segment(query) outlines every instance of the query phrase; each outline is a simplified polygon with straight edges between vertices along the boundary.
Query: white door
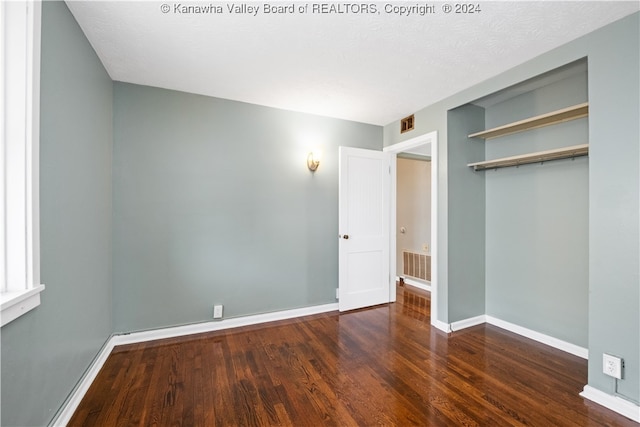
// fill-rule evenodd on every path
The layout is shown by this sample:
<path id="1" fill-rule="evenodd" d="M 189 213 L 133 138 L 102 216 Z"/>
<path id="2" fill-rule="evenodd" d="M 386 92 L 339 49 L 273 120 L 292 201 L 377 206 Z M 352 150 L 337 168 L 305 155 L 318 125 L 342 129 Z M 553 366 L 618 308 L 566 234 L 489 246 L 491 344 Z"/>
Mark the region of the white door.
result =
<path id="1" fill-rule="evenodd" d="M 390 154 L 379 151 L 340 147 L 339 152 L 339 301 L 339 311 L 350 310 L 390 302 L 389 254 L 390 246 L 389 218 L 390 210 Z"/>

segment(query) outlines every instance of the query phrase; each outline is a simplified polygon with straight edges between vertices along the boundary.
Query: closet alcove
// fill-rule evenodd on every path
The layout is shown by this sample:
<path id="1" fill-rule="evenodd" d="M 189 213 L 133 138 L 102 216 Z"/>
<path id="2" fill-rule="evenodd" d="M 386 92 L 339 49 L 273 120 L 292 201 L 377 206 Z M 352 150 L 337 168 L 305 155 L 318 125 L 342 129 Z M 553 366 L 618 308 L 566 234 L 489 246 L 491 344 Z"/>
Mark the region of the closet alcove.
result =
<path id="1" fill-rule="evenodd" d="M 458 265 L 450 280 L 453 292 L 474 299 L 484 298 L 486 315 L 586 348 L 588 344 L 588 159 L 589 139 L 588 114 L 588 77 L 587 60 L 583 59 L 479 99 L 448 112 L 449 169 L 456 169 L 448 185 L 466 189 L 466 200 L 450 200 L 450 212 L 457 207 L 460 246 L 464 246 L 466 265 Z M 475 287 L 473 283 L 484 283 L 484 295 Z M 456 282 L 466 284 L 457 289 Z"/>

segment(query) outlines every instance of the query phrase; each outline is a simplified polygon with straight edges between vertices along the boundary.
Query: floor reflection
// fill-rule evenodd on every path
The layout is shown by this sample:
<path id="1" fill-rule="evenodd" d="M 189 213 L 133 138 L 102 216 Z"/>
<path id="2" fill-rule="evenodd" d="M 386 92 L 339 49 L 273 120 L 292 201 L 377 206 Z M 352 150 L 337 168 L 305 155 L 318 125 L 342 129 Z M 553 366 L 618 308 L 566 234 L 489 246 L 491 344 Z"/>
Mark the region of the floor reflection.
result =
<path id="1" fill-rule="evenodd" d="M 420 321 L 430 322 L 430 309 L 431 305 L 430 292 L 405 284 L 401 286 L 398 283 L 397 288 L 397 302 L 402 305 L 401 312 L 403 314 Z"/>

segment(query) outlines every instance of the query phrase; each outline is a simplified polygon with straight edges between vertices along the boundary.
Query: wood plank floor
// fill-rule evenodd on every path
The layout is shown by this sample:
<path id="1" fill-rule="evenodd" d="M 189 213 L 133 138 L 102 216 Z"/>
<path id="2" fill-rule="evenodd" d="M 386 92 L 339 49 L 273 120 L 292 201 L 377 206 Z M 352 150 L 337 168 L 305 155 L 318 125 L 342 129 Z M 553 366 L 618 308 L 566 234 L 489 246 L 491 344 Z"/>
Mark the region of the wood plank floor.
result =
<path id="1" fill-rule="evenodd" d="M 410 426 L 638 426 L 633 422 L 578 396 L 587 380 L 587 361 L 488 325 L 478 326 L 448 335 L 429 326 L 429 295 L 399 289 L 398 303 L 342 314 L 330 313 L 268 324 L 145 343 L 116 347 L 76 411 L 69 426 Z"/>

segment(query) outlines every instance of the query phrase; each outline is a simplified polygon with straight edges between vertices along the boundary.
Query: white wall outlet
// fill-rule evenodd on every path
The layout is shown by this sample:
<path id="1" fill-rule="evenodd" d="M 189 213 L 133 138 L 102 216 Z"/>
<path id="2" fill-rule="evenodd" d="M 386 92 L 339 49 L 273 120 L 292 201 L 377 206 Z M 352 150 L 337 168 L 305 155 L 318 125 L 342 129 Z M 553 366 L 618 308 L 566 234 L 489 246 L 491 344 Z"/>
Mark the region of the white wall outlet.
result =
<path id="1" fill-rule="evenodd" d="M 425 243 L 422 246 L 423 251 L 425 252 L 429 252 L 429 244 Z"/>
<path id="2" fill-rule="evenodd" d="M 604 353 L 603 356 L 603 373 L 607 375 L 618 379 L 622 379 L 622 375 L 623 359 L 615 356 Z"/>
<path id="3" fill-rule="evenodd" d="M 221 319 L 223 316 L 223 305 L 214 305 L 213 318 L 216 319 Z"/>

